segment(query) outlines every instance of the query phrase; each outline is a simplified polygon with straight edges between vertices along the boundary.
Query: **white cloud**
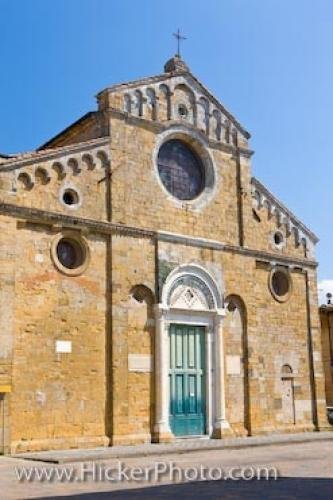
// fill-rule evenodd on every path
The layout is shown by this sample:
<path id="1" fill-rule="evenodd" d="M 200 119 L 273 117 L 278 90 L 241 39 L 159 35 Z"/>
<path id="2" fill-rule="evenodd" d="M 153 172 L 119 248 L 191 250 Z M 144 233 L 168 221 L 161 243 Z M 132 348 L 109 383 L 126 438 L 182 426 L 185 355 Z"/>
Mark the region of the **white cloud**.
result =
<path id="1" fill-rule="evenodd" d="M 323 280 L 318 283 L 318 291 L 319 303 L 320 305 L 328 303 L 327 302 L 326 293 L 330 292 L 333 296 L 333 279 L 329 280 L 328 278 L 327 280 Z M 333 303 L 333 298 L 332 301 Z"/>

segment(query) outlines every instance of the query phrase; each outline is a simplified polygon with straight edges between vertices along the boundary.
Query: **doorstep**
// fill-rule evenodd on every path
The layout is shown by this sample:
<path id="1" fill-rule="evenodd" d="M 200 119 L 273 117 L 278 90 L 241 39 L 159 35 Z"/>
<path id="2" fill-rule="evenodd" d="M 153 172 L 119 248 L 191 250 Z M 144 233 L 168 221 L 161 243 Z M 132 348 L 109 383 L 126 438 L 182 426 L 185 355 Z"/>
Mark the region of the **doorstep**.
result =
<path id="1" fill-rule="evenodd" d="M 276 434 L 234 438 L 216 439 L 178 439 L 171 443 L 159 444 L 150 444 L 119 446 L 93 448 L 89 449 L 78 449 L 32 452 L 27 452 L 13 455 L 11 457 L 42 462 L 59 464 L 77 462 L 83 462 L 101 460 L 117 459 L 135 457 L 158 456 L 168 454 L 179 454 L 196 451 L 234 449 L 282 444 L 287 445 L 295 443 L 301 443 L 325 440 L 333 440 L 333 432 L 308 432 L 293 434 Z"/>

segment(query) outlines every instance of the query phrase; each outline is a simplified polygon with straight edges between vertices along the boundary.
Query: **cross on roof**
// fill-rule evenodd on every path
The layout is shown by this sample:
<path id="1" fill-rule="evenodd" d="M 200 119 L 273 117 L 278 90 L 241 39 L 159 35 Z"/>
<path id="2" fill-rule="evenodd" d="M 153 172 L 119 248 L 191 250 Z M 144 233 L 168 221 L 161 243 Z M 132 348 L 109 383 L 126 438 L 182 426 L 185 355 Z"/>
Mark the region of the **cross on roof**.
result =
<path id="1" fill-rule="evenodd" d="M 179 57 L 181 57 L 180 54 L 180 43 L 182 40 L 186 40 L 186 37 L 182 35 L 179 29 L 179 27 L 176 33 L 173 33 L 173 35 L 177 40 L 177 54 L 175 54 Z"/>

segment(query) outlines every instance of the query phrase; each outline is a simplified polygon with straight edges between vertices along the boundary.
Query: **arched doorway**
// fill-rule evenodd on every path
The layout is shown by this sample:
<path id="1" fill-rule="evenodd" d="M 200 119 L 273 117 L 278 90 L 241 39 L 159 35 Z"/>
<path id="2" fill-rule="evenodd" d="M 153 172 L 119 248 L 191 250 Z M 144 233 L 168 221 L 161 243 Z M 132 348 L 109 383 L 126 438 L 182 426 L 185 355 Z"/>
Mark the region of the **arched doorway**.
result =
<path id="1" fill-rule="evenodd" d="M 158 442 L 171 440 L 174 436 L 205 435 L 220 438 L 225 429 L 230 427 L 225 418 L 225 405 L 224 362 L 222 321 L 225 314 L 221 290 L 212 276 L 201 266 L 192 264 L 180 266 L 170 273 L 163 286 L 161 303 L 156 306 L 156 358 L 155 362 L 156 392 L 156 412 L 155 435 Z"/>
<path id="2" fill-rule="evenodd" d="M 295 411 L 294 385 L 294 376 L 293 371 L 290 365 L 286 364 L 282 366 L 281 373 L 281 392 L 282 408 L 283 420 L 284 424 L 296 424 Z"/>

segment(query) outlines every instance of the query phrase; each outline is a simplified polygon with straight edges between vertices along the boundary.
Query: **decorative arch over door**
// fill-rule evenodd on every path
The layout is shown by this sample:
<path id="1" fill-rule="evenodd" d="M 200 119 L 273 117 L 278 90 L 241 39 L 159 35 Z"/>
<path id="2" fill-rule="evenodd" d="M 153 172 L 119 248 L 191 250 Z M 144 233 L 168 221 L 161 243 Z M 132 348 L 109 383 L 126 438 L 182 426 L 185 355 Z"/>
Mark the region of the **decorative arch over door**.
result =
<path id="1" fill-rule="evenodd" d="M 175 292 L 177 291 L 192 290 L 197 296 L 201 305 L 196 304 L 199 309 L 210 310 L 223 308 L 223 303 L 222 292 L 216 282 L 216 281 L 206 269 L 196 264 L 186 264 L 178 267 L 171 272 L 167 278 L 163 287 L 161 300 L 163 307 L 177 307 L 175 300 Z M 190 308 L 194 309 L 197 308 L 193 306 Z"/>
<path id="2" fill-rule="evenodd" d="M 223 296 L 221 288 L 211 274 L 204 268 L 196 264 L 186 264 L 178 267 L 171 272 L 164 283 L 161 296 L 161 303 L 156 306 L 156 357 L 155 361 L 156 409 L 155 438 L 160 442 L 170 440 L 174 437 L 170 428 L 169 410 L 170 406 L 170 397 L 169 376 L 171 376 L 170 359 L 170 331 L 175 331 L 175 324 L 179 329 L 186 326 L 193 330 L 201 328 L 204 333 L 205 371 L 205 410 L 206 424 L 205 433 L 213 437 L 220 438 L 229 425 L 225 417 L 225 407 L 224 360 L 222 322 L 225 312 L 223 306 Z"/>

